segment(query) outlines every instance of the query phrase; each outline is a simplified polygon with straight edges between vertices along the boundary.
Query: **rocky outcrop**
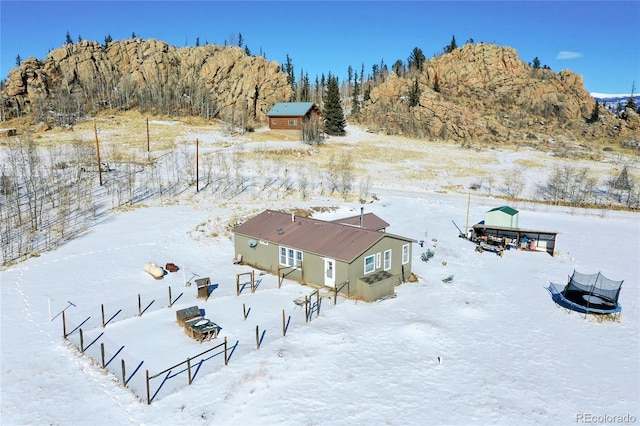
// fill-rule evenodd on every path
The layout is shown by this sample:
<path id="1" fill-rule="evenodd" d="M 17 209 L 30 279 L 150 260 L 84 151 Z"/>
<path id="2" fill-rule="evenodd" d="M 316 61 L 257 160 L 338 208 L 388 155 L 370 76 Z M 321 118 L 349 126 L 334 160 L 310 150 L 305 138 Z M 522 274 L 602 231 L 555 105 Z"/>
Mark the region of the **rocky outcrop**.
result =
<path id="1" fill-rule="evenodd" d="M 557 73 L 549 69 L 535 68 L 520 60 L 515 49 L 489 44 L 470 44 L 426 61 L 422 70 L 399 77 L 393 72 L 385 82 L 373 89 L 361 112 L 362 121 L 375 128 L 391 133 L 400 133 L 421 137 L 439 138 L 460 141 L 486 140 L 493 141 L 512 141 L 519 138 L 544 137 L 552 138 L 559 134 L 595 138 L 622 136 L 638 130 L 632 120 L 619 120 L 609 110 L 601 109 L 600 122 L 592 124 L 586 124 L 596 102 L 586 90 L 581 76 L 566 69 Z M 409 107 L 409 94 L 417 80 L 420 95 L 418 105 Z"/>
<path id="2" fill-rule="evenodd" d="M 212 45 L 177 48 L 153 39 L 132 38 L 127 40 L 113 41 L 106 47 L 96 42 L 84 41 L 74 44 L 67 44 L 50 52 L 44 60 L 29 58 L 9 73 L 3 93 L 8 113 L 28 113 L 38 98 L 44 96 L 52 97 L 55 93 L 85 93 L 85 97 L 96 97 L 98 102 L 135 107 L 143 96 L 158 98 L 178 97 L 183 98 L 182 104 L 192 105 L 203 98 L 215 106 L 217 115 L 245 114 L 258 121 L 264 121 L 268 110 L 276 103 L 290 100 L 292 92 L 286 76 L 275 62 L 271 62 L 260 56 L 249 56 L 241 48 Z"/>

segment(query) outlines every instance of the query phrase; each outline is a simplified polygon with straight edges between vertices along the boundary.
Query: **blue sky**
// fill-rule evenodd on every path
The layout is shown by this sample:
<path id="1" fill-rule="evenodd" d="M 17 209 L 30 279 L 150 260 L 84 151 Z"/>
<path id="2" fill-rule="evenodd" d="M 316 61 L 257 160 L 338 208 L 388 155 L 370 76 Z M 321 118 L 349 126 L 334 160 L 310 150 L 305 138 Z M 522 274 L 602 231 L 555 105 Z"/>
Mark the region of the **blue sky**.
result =
<path id="1" fill-rule="evenodd" d="M 351 1 L 29 1 L 0 1 L 0 78 L 4 79 L 16 63 L 16 57 L 44 59 L 49 51 L 64 45 L 67 30 L 75 42 L 79 38 L 103 42 L 108 33 L 114 40 L 127 39 L 134 33 L 139 37 L 159 39 L 177 47 L 207 43 L 223 44 L 236 39 L 239 33 L 253 54 L 264 53 L 268 59 L 284 63 L 287 54 L 291 57 L 297 79 L 302 69 L 314 81 L 316 75 L 332 73 L 345 80 L 349 65 L 359 72 L 364 63 L 365 74 L 370 74 L 372 65 L 383 62 L 390 67 L 397 59 L 406 61 L 413 47 L 420 47 L 428 58 L 438 53 L 455 36 L 458 46 L 471 39 L 515 48 L 523 61 L 530 62 L 537 57 L 556 72 L 567 68 L 583 76 L 587 91 L 612 94 L 629 93 L 635 80 L 636 93 L 640 92 L 640 1 Z"/>

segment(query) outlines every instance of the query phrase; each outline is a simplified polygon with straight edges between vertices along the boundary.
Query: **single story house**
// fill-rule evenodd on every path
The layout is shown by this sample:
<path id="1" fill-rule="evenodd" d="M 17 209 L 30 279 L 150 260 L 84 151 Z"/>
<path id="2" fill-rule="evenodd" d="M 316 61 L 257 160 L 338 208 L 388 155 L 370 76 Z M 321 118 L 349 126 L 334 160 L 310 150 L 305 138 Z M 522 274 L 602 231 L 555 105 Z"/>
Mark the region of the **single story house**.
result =
<path id="1" fill-rule="evenodd" d="M 320 120 L 321 112 L 320 108 L 314 102 L 284 102 L 275 104 L 267 113 L 267 116 L 270 129 L 287 130 L 302 130 L 304 126 L 311 123 L 317 126 Z"/>
<path id="2" fill-rule="evenodd" d="M 384 232 L 388 224 L 373 213 L 336 221 L 327 221 L 270 210 L 266 210 L 234 228 L 235 257 L 244 264 L 313 286 L 335 288 L 344 296 L 360 298 L 366 301 L 373 301 L 393 294 L 395 286 L 405 281 L 411 274 L 412 243 L 416 240 Z"/>

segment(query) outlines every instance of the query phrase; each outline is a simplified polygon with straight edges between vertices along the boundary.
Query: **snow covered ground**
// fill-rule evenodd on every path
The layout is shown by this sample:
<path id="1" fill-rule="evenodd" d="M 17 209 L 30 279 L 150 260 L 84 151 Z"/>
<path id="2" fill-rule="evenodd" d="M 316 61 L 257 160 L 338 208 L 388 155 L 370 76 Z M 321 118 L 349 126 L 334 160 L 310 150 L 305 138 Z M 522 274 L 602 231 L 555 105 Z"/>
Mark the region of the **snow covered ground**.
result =
<path id="1" fill-rule="evenodd" d="M 320 313 L 305 323 L 304 309 L 293 302 L 314 290 L 287 280 L 279 289 L 276 277 L 255 271 L 260 282 L 254 294 L 247 289 L 236 296 L 236 275 L 252 269 L 232 263 L 234 242 L 225 226 L 235 217 L 247 216 L 265 209 L 336 207 L 313 215 L 324 220 L 358 214 L 362 205 L 331 198 L 249 200 L 185 199 L 169 206 L 153 205 L 111 215 L 88 233 L 53 251 L 1 271 L 1 359 L 0 418 L 2 425 L 183 425 L 266 425 L 279 424 L 302 425 L 579 424 L 587 420 L 640 422 L 640 223 L 638 214 L 518 203 L 521 227 L 559 232 L 556 255 L 509 250 L 504 257 L 474 251 L 474 245 L 459 238 L 452 220 L 462 227 L 466 222 L 467 196 L 420 190 L 395 183 L 372 189 L 379 200 L 363 206 L 392 224 L 387 231 L 426 242 L 424 247 L 413 245 L 413 270 L 421 279 L 396 287 L 396 297 L 370 304 L 342 298 L 322 300 Z M 574 269 L 584 273 L 601 272 L 610 279 L 624 280 L 620 298 L 623 309 L 619 321 L 601 321 L 556 307 L 545 287 L 552 281 L 564 284 Z M 218 338 L 200 344 L 187 336 L 176 323 L 176 311 L 194 305 L 205 310 L 205 316 L 222 327 Z M 228 366 L 218 348 L 192 361 L 192 385 L 184 365 L 149 381 L 153 402 L 146 405 L 145 371 L 151 376 L 221 344 L 226 336 L 229 344 Z M 501 200 L 471 197 L 469 225 L 484 219 L 486 210 L 506 204 Z M 182 269 L 156 281 L 142 269 L 146 262 L 176 263 Z M 218 286 L 207 301 L 197 298 L 195 285 L 185 286 L 185 281 L 207 276 Z M 100 343 L 104 345 L 110 372 L 101 368 Z M 75 327 L 82 327 L 86 354 L 78 353 L 79 333 Z M 122 359 L 126 364 L 127 389 L 119 383 Z M 436 253 L 428 263 L 419 258 L 428 248 Z M 69 341 L 63 340 L 62 310 L 66 318 Z M 289 322 L 286 336 L 282 336 L 282 310 Z M 262 339 L 259 350 L 256 344 L 256 325 Z M 138 317 L 138 296 L 145 313 Z M 108 324 L 102 328 L 102 308 Z M 169 287 L 173 304 L 169 308 Z"/>

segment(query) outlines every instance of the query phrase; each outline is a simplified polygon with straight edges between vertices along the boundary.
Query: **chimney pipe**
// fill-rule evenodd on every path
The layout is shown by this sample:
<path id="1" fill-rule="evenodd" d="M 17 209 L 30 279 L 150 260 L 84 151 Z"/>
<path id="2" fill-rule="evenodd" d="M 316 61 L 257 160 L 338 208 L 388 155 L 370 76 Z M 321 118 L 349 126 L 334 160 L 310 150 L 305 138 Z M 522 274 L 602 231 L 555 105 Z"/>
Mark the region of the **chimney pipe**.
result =
<path id="1" fill-rule="evenodd" d="M 364 228 L 364 209 L 365 208 L 361 207 L 360 220 L 360 228 Z"/>
<path id="2" fill-rule="evenodd" d="M 292 213 L 291 216 L 291 220 L 293 224 L 295 221 L 295 213 Z"/>

